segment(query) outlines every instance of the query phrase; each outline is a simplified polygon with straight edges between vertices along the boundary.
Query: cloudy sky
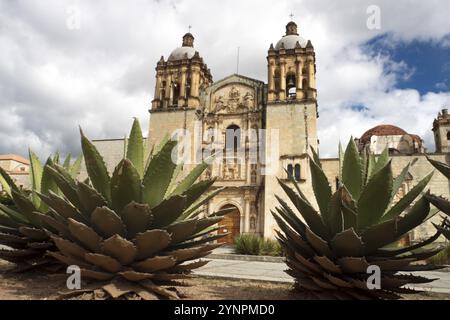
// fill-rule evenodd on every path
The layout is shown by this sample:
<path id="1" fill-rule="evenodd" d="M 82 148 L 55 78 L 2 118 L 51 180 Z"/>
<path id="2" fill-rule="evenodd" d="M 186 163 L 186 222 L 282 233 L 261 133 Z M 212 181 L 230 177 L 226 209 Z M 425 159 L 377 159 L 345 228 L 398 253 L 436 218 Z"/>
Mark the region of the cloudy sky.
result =
<path id="1" fill-rule="evenodd" d="M 236 71 L 236 51 L 240 47 L 240 74 L 266 81 L 266 53 L 271 43 L 276 43 L 283 34 L 291 12 L 302 36 L 311 40 L 316 50 L 319 109 L 319 134 L 322 156 L 334 156 L 338 139 L 345 141 L 352 135 L 359 136 L 368 129 L 380 123 L 393 124 L 423 137 L 429 150 L 435 150 L 431 133 L 432 120 L 444 105 L 450 105 L 450 0 L 409 1 L 336 1 L 332 0 L 274 1 L 148 0 L 115 1 L 107 0 L 33 0 L 21 1 L 0 0 L 0 153 L 14 153 L 25 155 L 29 146 L 43 157 L 54 151 L 77 153 L 79 149 L 78 124 L 92 139 L 121 137 L 128 132 L 133 117 L 138 117 L 146 131 L 148 127 L 148 111 L 154 88 L 154 68 L 161 55 L 167 57 L 173 49 L 181 44 L 181 38 L 191 24 L 196 47 L 211 69 L 214 79 L 218 80 Z M 372 4 L 380 9 L 379 29 L 374 22 Z"/>

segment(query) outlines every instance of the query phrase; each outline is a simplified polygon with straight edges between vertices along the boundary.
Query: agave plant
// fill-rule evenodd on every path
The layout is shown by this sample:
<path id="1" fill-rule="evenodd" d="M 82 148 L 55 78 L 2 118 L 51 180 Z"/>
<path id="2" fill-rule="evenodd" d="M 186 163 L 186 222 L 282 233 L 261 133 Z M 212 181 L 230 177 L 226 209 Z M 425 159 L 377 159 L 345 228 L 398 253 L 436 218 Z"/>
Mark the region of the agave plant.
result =
<path id="1" fill-rule="evenodd" d="M 17 187 L 12 178 L 8 175 L 6 171 L 0 168 L 0 182 L 6 195 L 12 200 L 9 205 L 0 202 L 0 244 L 8 247 L 0 249 L 0 259 L 15 263 L 15 267 L 11 271 L 25 271 L 36 267 L 57 268 L 60 263 L 52 258 L 45 256 L 47 250 L 53 248 L 53 243 L 45 231 L 48 227 L 35 217 L 33 213 L 37 211 L 43 213 L 47 212 L 48 208 L 46 204 L 41 201 L 37 193 L 48 194 L 51 192 L 59 193 L 60 191 L 51 176 L 47 167 L 43 167 L 37 156 L 30 149 L 29 154 L 30 166 L 31 190 L 25 190 Z M 69 154 L 64 161 L 63 166 L 68 173 L 73 177 L 79 173 L 81 162 L 81 157 L 77 158 L 75 162 L 71 163 L 71 157 Z M 57 153 L 53 158 L 49 157 L 46 164 L 50 165 L 59 163 L 59 156 Z"/>
<path id="2" fill-rule="evenodd" d="M 429 193 L 424 196 L 431 202 L 431 203 L 444 213 L 450 217 L 450 202 L 446 199 L 440 196 L 434 195 Z M 428 161 L 440 172 L 448 179 L 450 179 L 450 168 L 447 164 L 428 158 Z M 450 223 L 447 219 L 443 219 L 442 225 L 438 225 L 434 224 L 437 229 L 440 230 L 445 237 L 450 240 Z"/>
<path id="3" fill-rule="evenodd" d="M 291 189 L 286 182 L 279 180 L 281 186 L 303 219 L 298 216 L 283 199 L 277 197 L 280 205 L 273 214 L 282 232 L 277 232 L 277 236 L 286 254 L 286 262 L 289 268 L 286 272 L 295 278 L 295 287 L 308 297 L 318 299 L 398 299 L 400 293 L 408 293 L 416 291 L 402 287 L 407 284 L 417 284 L 433 281 L 426 278 L 410 274 L 399 274 L 400 271 L 414 271 L 434 269 L 438 267 L 413 265 L 413 262 L 427 258 L 439 252 L 440 248 L 424 248 L 439 237 L 439 232 L 422 242 L 408 246 L 399 246 L 398 240 L 433 215 L 428 200 L 422 196 L 412 204 L 424 189 L 431 178 L 431 172 L 396 203 L 392 202 L 407 174 L 410 164 L 403 169 L 399 176 L 394 179 L 387 150 L 376 159 L 365 150 L 360 155 L 355 144 L 351 139 L 344 154 L 340 150 L 340 183 L 337 191 L 333 194 L 316 153 L 312 149 L 313 157 L 309 159 L 313 191 L 319 212 L 315 208 L 313 202 L 309 201 L 295 181 L 291 180 L 296 190 Z M 370 265 L 379 266 L 381 273 L 381 285 L 379 289 L 370 290 L 367 285 L 367 281 L 372 274 L 366 271 Z"/>
<path id="4" fill-rule="evenodd" d="M 68 292 L 68 296 L 81 295 L 85 298 L 100 298 L 149 299 L 164 298 L 175 299 L 179 297 L 176 290 L 166 289 L 166 285 L 176 284 L 178 279 L 186 278 L 191 270 L 208 263 L 199 259 L 210 253 L 218 244 L 210 243 L 224 235 L 214 235 L 215 225 L 222 219 L 221 215 L 228 211 L 222 211 L 208 217 L 200 217 L 203 205 L 221 189 L 202 196 L 213 184 L 214 180 L 196 182 L 206 167 L 206 162 L 199 165 L 181 179 L 177 177 L 181 170 L 171 159 L 171 153 L 177 142 L 167 140 L 162 143 L 145 166 L 142 137 L 139 121 L 135 120 L 130 135 L 125 157 L 110 176 L 101 155 L 81 131 L 81 143 L 87 171 L 91 184 L 74 180 L 57 165 L 47 165 L 64 196 L 39 194 L 43 202 L 49 206 L 52 215 L 35 214 L 58 231 L 50 235 L 59 250 L 47 253 L 64 264 L 80 266 L 81 278 L 91 282 L 84 290 Z"/>

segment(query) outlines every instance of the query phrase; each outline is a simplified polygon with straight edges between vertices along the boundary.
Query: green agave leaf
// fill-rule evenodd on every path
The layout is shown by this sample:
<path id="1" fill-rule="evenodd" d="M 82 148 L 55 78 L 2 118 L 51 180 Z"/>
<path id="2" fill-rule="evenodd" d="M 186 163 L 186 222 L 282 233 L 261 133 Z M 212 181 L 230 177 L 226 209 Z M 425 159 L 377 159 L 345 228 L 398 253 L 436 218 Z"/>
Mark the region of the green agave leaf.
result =
<path id="1" fill-rule="evenodd" d="M 310 146 L 311 152 L 312 153 L 314 162 L 321 168 L 322 168 L 319 156 L 316 151 L 312 146 Z"/>
<path id="2" fill-rule="evenodd" d="M 80 154 L 75 161 L 71 167 L 69 171 L 72 178 L 76 178 L 79 173 L 81 169 L 81 165 L 83 158 L 82 154 Z"/>
<path id="3" fill-rule="evenodd" d="M 311 204 L 308 200 L 305 194 L 301 190 L 299 185 L 292 175 L 291 176 L 285 168 L 285 172 L 287 173 L 288 179 L 294 186 L 299 196 L 305 201 L 309 204 Z"/>
<path id="4" fill-rule="evenodd" d="M 450 203 L 447 199 L 428 193 L 424 195 L 427 199 L 432 204 L 437 208 L 444 213 L 448 215 L 450 215 Z"/>
<path id="5" fill-rule="evenodd" d="M 402 185 L 406 178 L 410 168 L 411 164 L 412 163 L 408 163 L 408 165 L 404 167 L 400 174 L 395 178 L 393 184 L 393 188 L 391 198 L 392 200 L 394 197 L 398 192 L 398 191 Z"/>
<path id="6" fill-rule="evenodd" d="M 107 201 L 102 197 L 100 193 L 89 185 L 83 182 L 77 182 L 77 194 L 81 204 L 78 208 L 82 213 L 83 211 L 84 216 L 89 217 L 92 213 L 97 207 L 107 206 Z"/>
<path id="7" fill-rule="evenodd" d="M 140 177 L 143 177 L 144 169 L 144 147 L 142 131 L 139 122 L 137 118 L 135 118 L 132 127 L 127 145 L 127 149 L 126 158 L 130 160 L 133 164 L 139 174 Z"/>
<path id="8" fill-rule="evenodd" d="M 105 199 L 109 202 L 111 201 L 111 179 L 108 172 L 106 165 L 103 159 L 95 146 L 89 140 L 84 134 L 80 127 L 81 143 L 82 149 L 85 160 L 86 167 L 89 178 L 91 182 L 95 189 L 99 191 Z"/>
<path id="9" fill-rule="evenodd" d="M 40 222 L 36 217 L 33 211 L 37 211 L 32 201 L 24 195 L 21 193 L 14 190 L 12 190 L 12 198 L 20 213 L 22 215 L 26 217 L 26 220 L 30 222 L 33 226 L 40 227 Z M 2 207 L 3 211 L 7 212 L 6 211 L 4 207 Z"/>
<path id="10" fill-rule="evenodd" d="M 30 222 L 25 215 L 22 214 L 8 207 L 1 203 L 0 204 L 0 213 L 1 213 L 8 216 L 11 219 L 17 223 L 22 224 L 30 224 Z"/>
<path id="11" fill-rule="evenodd" d="M 113 210 L 120 215 L 122 211 L 125 206 L 133 201 L 140 203 L 142 196 L 142 187 L 140 178 L 138 173 L 136 169 L 133 165 L 130 160 L 124 159 L 116 166 L 115 170 L 111 179 L 111 188 L 112 206 Z"/>
<path id="12" fill-rule="evenodd" d="M 382 218 L 382 221 L 390 220 L 400 215 L 404 210 L 408 208 L 413 201 L 420 195 L 427 185 L 433 176 L 433 171 L 424 178 L 415 186 L 402 198 L 385 213 Z"/>
<path id="13" fill-rule="evenodd" d="M 0 182 L 3 188 L 8 194 L 11 198 L 11 191 L 14 190 L 19 191 L 18 187 L 17 187 L 12 179 L 6 171 L 1 167 L 0 168 Z"/>
<path id="14" fill-rule="evenodd" d="M 283 182 L 279 178 L 278 180 L 279 184 L 288 196 L 291 201 L 297 209 L 313 232 L 318 235 L 327 241 L 330 237 L 328 229 L 324 224 L 322 219 L 315 209 L 308 203 Z"/>
<path id="15" fill-rule="evenodd" d="M 53 166 L 54 162 L 50 156 L 47 160 L 42 173 L 41 188 L 40 193 L 45 194 L 43 195 L 48 195 L 50 191 L 54 192 L 55 193 L 59 193 L 59 191 L 58 187 L 56 183 L 53 179 L 51 174 L 49 171 L 49 167 Z M 48 209 L 48 207 L 45 203 L 41 201 L 39 208 L 39 211 L 44 212 Z"/>
<path id="16" fill-rule="evenodd" d="M 141 204 L 134 202 L 127 204 L 121 213 L 121 218 L 125 225 L 128 232 L 127 238 L 131 239 L 135 237 L 139 233 L 144 232 L 149 229 L 151 223 L 153 218 L 152 213 L 150 209 L 147 204 Z"/>
<path id="17" fill-rule="evenodd" d="M 419 225 L 423 223 L 427 216 L 430 210 L 430 202 L 423 197 L 421 197 L 405 215 L 405 216 L 400 218 L 398 222 L 398 229 L 397 233 L 398 237 L 402 236 Z"/>
<path id="18" fill-rule="evenodd" d="M 380 248 L 385 246 L 391 243 L 396 241 L 397 237 L 397 219 L 394 219 L 374 225 L 366 229 L 362 234 L 362 239 L 365 245 L 365 254 L 369 255 Z"/>
<path id="19" fill-rule="evenodd" d="M 178 220 L 184 219 L 189 217 L 199 208 L 205 204 L 211 199 L 221 192 L 226 188 L 224 187 L 215 190 L 202 197 L 185 210 Z"/>
<path id="20" fill-rule="evenodd" d="M 181 194 L 187 191 L 197 180 L 208 166 L 209 166 L 207 162 L 202 162 L 202 163 L 198 165 L 191 170 L 185 178 L 181 181 L 180 182 L 175 189 L 172 194 L 173 195 Z"/>
<path id="21" fill-rule="evenodd" d="M 60 155 L 58 151 L 54 154 L 52 161 L 54 162 L 52 163 L 56 163 L 59 164 L 60 160 Z"/>
<path id="22" fill-rule="evenodd" d="M 30 167 L 31 172 L 30 176 L 32 192 L 32 200 L 34 204 L 37 208 L 40 206 L 40 198 L 37 196 L 36 191 L 41 193 L 41 183 L 43 172 L 42 164 L 36 154 L 29 149 L 29 153 Z"/>
<path id="23" fill-rule="evenodd" d="M 346 187 L 351 194 L 354 199 L 359 199 L 361 191 L 362 185 L 362 172 L 359 153 L 352 137 L 347 146 L 344 156 L 342 171 L 342 182 Z"/>
<path id="24" fill-rule="evenodd" d="M 70 175 L 65 171 L 66 175 L 64 175 L 60 172 L 64 172 L 65 169 L 59 166 L 54 163 L 54 166 L 46 169 L 58 187 L 66 198 L 74 205 L 79 208 L 81 204 L 80 203 L 77 192 L 75 182 L 72 180 L 68 180 L 67 178 L 71 179 Z M 58 170 L 55 168 L 58 166 Z"/>
<path id="25" fill-rule="evenodd" d="M 323 217 L 325 223 L 328 227 L 332 236 L 343 231 L 344 223 L 344 219 L 342 211 L 342 187 L 340 187 L 333 195 L 330 200 L 328 210 L 328 215 L 322 215 L 322 219 Z"/>
<path id="26" fill-rule="evenodd" d="M 119 236 L 125 237 L 126 233 L 126 229 L 124 224 L 121 218 L 113 211 L 107 207 L 99 207 L 95 209 L 90 218 L 92 224 L 96 232 L 98 233 L 106 239 L 116 234 L 121 235 Z"/>
<path id="27" fill-rule="evenodd" d="M 328 209 L 329 203 L 332 195 L 331 188 L 328 182 L 328 180 L 325 174 L 319 166 L 311 158 L 309 159 L 312 181 L 312 185 L 316 200 L 318 204 L 322 218 L 327 225 L 331 218 Z"/>
<path id="28" fill-rule="evenodd" d="M 353 228 L 342 231 L 342 232 L 335 235 L 331 241 L 330 244 L 333 249 L 333 251 L 337 256 L 342 257 L 359 257 L 363 255 L 364 248 L 364 244 L 361 238 L 357 234 Z"/>
<path id="29" fill-rule="evenodd" d="M 160 204 L 152 209 L 152 213 L 154 217 L 153 224 L 154 228 L 165 227 L 176 221 L 183 212 L 186 205 L 186 196 L 182 195 L 177 195 L 164 200 Z"/>
<path id="30" fill-rule="evenodd" d="M 182 172 L 183 166 L 185 164 L 181 163 L 177 165 L 173 173 L 173 175 L 170 183 L 167 189 L 166 193 L 164 197 L 165 198 L 169 197 L 173 192 L 175 189 L 178 182 L 178 178 L 180 173 Z"/>
<path id="31" fill-rule="evenodd" d="M 379 157 L 374 165 L 370 178 L 374 175 L 380 170 L 386 166 L 386 165 L 389 161 L 389 152 L 388 148 L 385 148 Z"/>
<path id="32" fill-rule="evenodd" d="M 305 235 L 306 226 L 305 225 L 297 216 L 284 200 L 279 197 L 275 195 L 276 198 L 282 207 L 283 208 L 275 208 L 278 213 L 290 226 L 293 229 L 298 233 L 303 236 Z"/>
<path id="33" fill-rule="evenodd" d="M 71 156 L 70 152 L 69 155 L 68 153 L 64 161 L 62 166 L 67 170 L 71 169 L 70 168 Z"/>
<path id="34" fill-rule="evenodd" d="M 434 235 L 414 245 L 398 248 L 390 249 L 392 248 L 385 248 L 378 250 L 377 249 L 376 255 L 382 257 L 392 257 L 396 256 L 413 251 L 414 250 L 419 249 L 430 244 L 431 244 L 441 236 L 441 235 L 440 231 L 437 231 Z"/>
<path id="35" fill-rule="evenodd" d="M 186 201 L 185 208 L 189 207 L 199 199 L 213 184 L 216 180 L 217 179 L 214 179 L 210 180 L 206 180 L 196 183 L 183 193 L 186 197 Z"/>
<path id="36" fill-rule="evenodd" d="M 374 172 L 374 168 L 376 163 L 376 159 L 374 154 L 373 153 L 369 153 L 367 161 L 366 176 L 366 184 L 372 176 Z"/>
<path id="37" fill-rule="evenodd" d="M 162 147 L 160 151 L 153 156 L 144 175 L 143 182 L 143 201 L 149 205 L 152 208 L 159 204 L 164 198 L 167 189 L 171 181 L 176 165 L 172 160 L 171 155 L 173 150 L 177 143 L 176 141 L 167 141 Z"/>
<path id="38" fill-rule="evenodd" d="M 38 193 L 42 200 L 44 202 L 50 207 L 59 215 L 67 219 L 72 218 L 75 220 L 82 222 L 86 222 L 86 218 L 81 215 L 80 211 L 67 201 L 63 198 L 56 194 L 51 191 L 50 190 L 49 195 L 45 195 Z"/>
<path id="39" fill-rule="evenodd" d="M 360 155 L 360 159 L 361 165 L 363 187 L 366 185 L 367 181 L 367 176 L 368 160 L 369 156 L 368 149 L 366 146 L 362 151 Z"/>
<path id="40" fill-rule="evenodd" d="M 427 160 L 440 172 L 449 179 L 450 179 L 450 166 L 449 166 L 446 164 L 432 159 L 428 157 L 427 156 Z"/>
<path id="41" fill-rule="evenodd" d="M 344 156 L 344 153 L 341 142 L 339 141 L 338 151 L 339 157 L 339 180 L 342 180 L 342 172 Z"/>
<path id="42" fill-rule="evenodd" d="M 392 176 L 391 163 L 389 160 L 388 163 L 381 169 L 376 172 L 369 181 L 363 190 L 357 203 L 358 211 L 358 229 L 361 230 L 377 223 L 383 215 L 390 202 L 392 191 Z"/>

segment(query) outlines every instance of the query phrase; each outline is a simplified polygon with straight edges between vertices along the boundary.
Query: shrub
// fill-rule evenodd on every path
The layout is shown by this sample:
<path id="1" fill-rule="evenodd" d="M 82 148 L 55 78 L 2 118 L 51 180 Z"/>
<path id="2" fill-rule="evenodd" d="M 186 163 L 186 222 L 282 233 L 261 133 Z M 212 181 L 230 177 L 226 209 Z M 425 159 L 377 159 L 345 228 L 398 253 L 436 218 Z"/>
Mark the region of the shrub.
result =
<path id="1" fill-rule="evenodd" d="M 258 236 L 254 235 L 239 235 L 235 240 L 235 251 L 237 254 L 256 255 L 281 256 L 282 252 L 281 247 L 276 240 L 268 239 L 264 239 Z"/>
<path id="2" fill-rule="evenodd" d="M 278 241 L 270 239 L 261 239 L 260 244 L 260 250 L 259 254 L 261 255 L 274 256 L 281 256 L 282 254 L 282 250 L 280 245 Z"/>
<path id="3" fill-rule="evenodd" d="M 428 260 L 429 263 L 439 265 L 445 265 L 450 263 L 450 246 L 449 244 L 446 248 L 434 256 L 429 259 Z"/>
<path id="4" fill-rule="evenodd" d="M 256 236 L 252 235 L 241 235 L 235 238 L 235 249 L 236 253 L 240 254 L 255 255 L 259 255 L 259 246 L 260 248 L 259 240 L 260 238 Z"/>

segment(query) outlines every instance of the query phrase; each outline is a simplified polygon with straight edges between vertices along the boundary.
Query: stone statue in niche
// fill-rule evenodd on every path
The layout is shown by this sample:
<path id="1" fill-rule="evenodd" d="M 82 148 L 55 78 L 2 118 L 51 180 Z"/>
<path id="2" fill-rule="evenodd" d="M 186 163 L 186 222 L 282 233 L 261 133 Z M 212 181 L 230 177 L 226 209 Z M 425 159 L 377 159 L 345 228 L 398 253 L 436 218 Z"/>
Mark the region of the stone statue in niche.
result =
<path id="1" fill-rule="evenodd" d="M 220 112 L 227 109 L 227 105 L 224 100 L 224 97 L 221 95 L 215 98 L 215 110 L 216 112 Z"/>
<path id="2" fill-rule="evenodd" d="M 244 97 L 244 106 L 249 109 L 253 109 L 254 107 L 254 97 L 252 93 L 248 92 L 247 92 Z"/>
<path id="3" fill-rule="evenodd" d="M 250 230 L 254 231 L 255 229 L 256 231 L 256 218 L 255 216 L 251 216 L 250 219 Z"/>
<path id="4" fill-rule="evenodd" d="M 223 176 L 225 180 L 234 180 L 238 178 L 238 164 L 225 164 L 224 167 L 223 172 Z"/>
<path id="5" fill-rule="evenodd" d="M 228 106 L 228 111 L 231 112 L 235 112 L 240 106 L 240 94 L 239 90 L 236 89 L 233 85 L 229 93 Z"/>

